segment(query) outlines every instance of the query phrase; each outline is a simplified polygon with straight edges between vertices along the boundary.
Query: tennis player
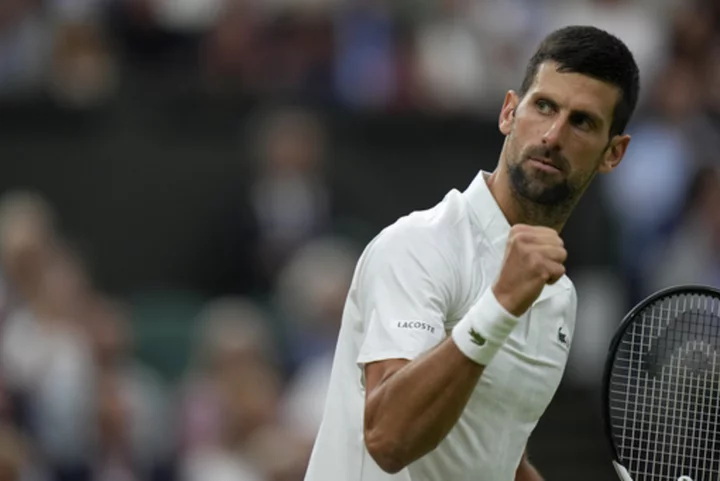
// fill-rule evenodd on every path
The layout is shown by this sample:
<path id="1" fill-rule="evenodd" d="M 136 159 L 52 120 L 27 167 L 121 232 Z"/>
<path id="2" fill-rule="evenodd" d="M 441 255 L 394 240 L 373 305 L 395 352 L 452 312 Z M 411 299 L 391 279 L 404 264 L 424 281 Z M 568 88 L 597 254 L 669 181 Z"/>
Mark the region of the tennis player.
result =
<path id="1" fill-rule="evenodd" d="M 566 365 L 576 319 L 576 292 L 564 269 L 566 252 L 559 234 L 579 199 L 597 173 L 609 173 L 620 163 L 631 138 L 623 132 L 634 110 L 639 92 L 639 73 L 631 52 L 619 39 L 594 27 L 566 27 L 548 35 L 531 59 L 520 90 L 507 92 L 499 118 L 499 128 L 506 138 L 494 173 L 480 172 L 465 191 L 451 190 L 435 208 L 410 214 L 383 230 L 367 247 L 359 261 L 345 307 L 323 420 L 306 474 L 306 481 L 537 481 L 542 479 L 525 454 L 529 437 L 556 392 Z"/>

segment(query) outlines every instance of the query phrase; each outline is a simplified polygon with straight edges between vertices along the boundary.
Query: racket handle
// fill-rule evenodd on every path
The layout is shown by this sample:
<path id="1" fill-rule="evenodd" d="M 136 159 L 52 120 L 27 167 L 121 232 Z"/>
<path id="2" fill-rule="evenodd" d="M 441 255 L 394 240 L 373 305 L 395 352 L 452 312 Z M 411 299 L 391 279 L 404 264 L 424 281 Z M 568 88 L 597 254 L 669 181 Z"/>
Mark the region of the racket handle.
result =
<path id="1" fill-rule="evenodd" d="M 617 462 L 613 460 L 613 465 L 621 481 L 633 481 L 626 468 Z"/>

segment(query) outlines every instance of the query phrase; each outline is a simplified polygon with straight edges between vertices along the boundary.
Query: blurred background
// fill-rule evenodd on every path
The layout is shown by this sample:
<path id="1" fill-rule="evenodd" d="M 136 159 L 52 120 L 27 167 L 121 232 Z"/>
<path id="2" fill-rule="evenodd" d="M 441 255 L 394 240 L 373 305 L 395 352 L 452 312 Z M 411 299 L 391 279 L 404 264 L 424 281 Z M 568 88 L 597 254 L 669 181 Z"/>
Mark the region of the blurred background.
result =
<path id="1" fill-rule="evenodd" d="M 301 481 L 319 421 L 344 299 L 358 254 L 372 237 L 403 214 L 435 205 L 450 188 L 465 189 L 479 169 L 493 170 L 502 143 L 496 121 L 506 89 L 519 87 L 527 60 L 542 36 L 566 24 L 592 24 L 619 35 L 631 47 L 641 68 L 643 96 L 629 133 L 635 137 L 621 167 L 592 186 L 563 234 L 570 251 L 568 270 L 579 292 L 579 320 L 567 377 L 530 444 L 532 459 L 550 481 L 613 479 L 601 423 L 599 388 L 607 343 L 627 308 L 655 289 L 684 281 L 720 285 L 720 2 L 683 0 L 1 0 L 0 5 L 0 469 L 0 481 Z"/>

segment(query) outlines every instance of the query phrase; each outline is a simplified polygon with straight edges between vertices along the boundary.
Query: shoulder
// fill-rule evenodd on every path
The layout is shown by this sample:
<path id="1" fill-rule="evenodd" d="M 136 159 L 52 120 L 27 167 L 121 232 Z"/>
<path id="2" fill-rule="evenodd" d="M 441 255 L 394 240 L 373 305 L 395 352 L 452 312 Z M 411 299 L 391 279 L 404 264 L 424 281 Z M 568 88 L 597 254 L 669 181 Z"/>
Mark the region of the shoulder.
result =
<path id="1" fill-rule="evenodd" d="M 457 191 L 451 191 L 442 201 L 430 209 L 416 211 L 402 217 L 381 231 L 367 246 L 361 258 L 359 273 L 371 278 L 392 271 L 402 275 L 400 277 L 417 279 L 421 277 L 432 279 L 434 284 L 438 285 L 451 283 L 455 285 L 455 280 L 462 265 L 463 242 L 461 233 L 467 217 L 463 209 L 463 200 Z"/>
<path id="2" fill-rule="evenodd" d="M 441 202 L 429 209 L 415 211 L 400 218 L 395 222 L 381 231 L 371 244 L 373 250 L 389 251 L 395 253 L 402 251 L 412 251 L 418 253 L 435 254 L 446 258 L 451 257 L 457 249 L 459 241 L 458 233 L 463 231 L 468 221 L 465 201 L 457 190 L 451 190 Z"/>

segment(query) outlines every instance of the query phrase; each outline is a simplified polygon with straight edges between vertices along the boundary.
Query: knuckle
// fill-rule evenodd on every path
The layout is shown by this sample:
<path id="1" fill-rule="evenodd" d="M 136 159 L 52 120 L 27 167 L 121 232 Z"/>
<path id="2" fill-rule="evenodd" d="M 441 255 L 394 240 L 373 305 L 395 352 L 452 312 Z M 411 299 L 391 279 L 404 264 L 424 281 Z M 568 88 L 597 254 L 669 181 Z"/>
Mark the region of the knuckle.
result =
<path id="1" fill-rule="evenodd" d="M 521 249 L 524 243 L 525 243 L 524 239 L 524 235 L 521 233 L 516 232 L 511 235 L 508 241 L 510 247 L 516 249 Z"/>
<path id="2" fill-rule="evenodd" d="M 539 253 L 535 252 L 527 256 L 527 264 L 533 272 L 539 273 L 545 270 L 544 265 L 544 259 Z"/>
<path id="3" fill-rule="evenodd" d="M 521 243 L 525 245 L 531 244 L 535 241 L 536 237 L 536 234 L 531 231 L 524 231 L 518 234 L 518 238 Z"/>

